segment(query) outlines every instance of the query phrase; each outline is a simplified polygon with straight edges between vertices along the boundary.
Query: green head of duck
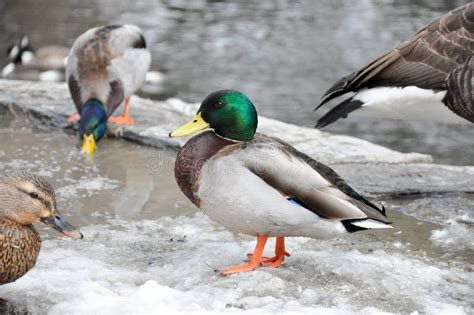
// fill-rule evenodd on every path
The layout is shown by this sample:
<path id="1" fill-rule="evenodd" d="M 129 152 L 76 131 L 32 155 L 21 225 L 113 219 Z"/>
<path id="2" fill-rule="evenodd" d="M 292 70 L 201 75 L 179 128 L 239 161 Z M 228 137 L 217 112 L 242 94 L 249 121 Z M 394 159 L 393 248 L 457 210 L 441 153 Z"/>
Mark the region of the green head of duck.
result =
<path id="1" fill-rule="evenodd" d="M 84 104 L 81 113 L 81 118 L 79 122 L 79 133 L 80 137 L 83 142 L 81 152 L 91 154 L 95 152 L 96 142 L 100 140 L 105 134 L 107 130 L 107 115 L 106 110 L 104 106 L 100 101 L 94 100 L 90 100 Z"/>
<path id="2" fill-rule="evenodd" d="M 255 134 L 258 122 L 258 117 L 255 107 L 246 95 L 238 91 L 232 90 L 221 90 L 212 93 L 205 98 L 193 119 L 170 134 L 170 137 L 185 137 L 190 136 L 204 129 L 211 128 L 219 135 L 226 138 L 237 141 L 248 141 L 252 140 Z"/>

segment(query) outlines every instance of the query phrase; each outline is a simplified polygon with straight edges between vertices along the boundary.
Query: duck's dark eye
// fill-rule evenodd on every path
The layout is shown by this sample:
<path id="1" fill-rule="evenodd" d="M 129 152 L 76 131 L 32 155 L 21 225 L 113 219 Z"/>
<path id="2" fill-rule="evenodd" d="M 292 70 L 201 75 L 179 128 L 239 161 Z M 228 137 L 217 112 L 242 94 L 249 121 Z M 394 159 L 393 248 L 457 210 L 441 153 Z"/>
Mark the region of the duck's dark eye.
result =
<path id="1" fill-rule="evenodd" d="M 39 199 L 39 195 L 35 192 L 31 192 L 30 194 L 29 192 L 30 197 L 34 199 Z"/>
<path id="2" fill-rule="evenodd" d="M 215 108 L 219 108 L 224 106 L 224 103 L 222 101 L 218 101 L 215 106 L 217 107 Z"/>

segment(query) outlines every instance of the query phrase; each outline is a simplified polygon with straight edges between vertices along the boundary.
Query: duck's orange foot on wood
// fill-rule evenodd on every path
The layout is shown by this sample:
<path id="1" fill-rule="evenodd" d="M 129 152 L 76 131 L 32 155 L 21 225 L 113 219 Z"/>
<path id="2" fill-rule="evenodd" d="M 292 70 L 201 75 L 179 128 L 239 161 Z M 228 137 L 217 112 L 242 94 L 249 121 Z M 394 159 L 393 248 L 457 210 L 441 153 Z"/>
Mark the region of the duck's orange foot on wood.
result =
<path id="1" fill-rule="evenodd" d="M 134 125 L 135 123 L 135 121 L 131 118 L 129 116 L 125 116 L 121 115 L 122 116 L 112 117 L 111 117 L 107 120 L 111 123 L 117 124 L 120 125 Z"/>
<path id="2" fill-rule="evenodd" d="M 80 116 L 78 112 L 76 112 L 68 116 L 67 121 L 68 124 L 72 124 L 80 120 Z"/>
<path id="3" fill-rule="evenodd" d="M 134 125 L 135 123 L 135 121 L 131 118 L 129 116 L 129 111 L 130 101 L 131 97 L 130 96 L 125 99 L 125 106 L 124 111 L 121 116 L 114 117 L 110 117 L 108 120 L 109 122 L 121 125 Z"/>

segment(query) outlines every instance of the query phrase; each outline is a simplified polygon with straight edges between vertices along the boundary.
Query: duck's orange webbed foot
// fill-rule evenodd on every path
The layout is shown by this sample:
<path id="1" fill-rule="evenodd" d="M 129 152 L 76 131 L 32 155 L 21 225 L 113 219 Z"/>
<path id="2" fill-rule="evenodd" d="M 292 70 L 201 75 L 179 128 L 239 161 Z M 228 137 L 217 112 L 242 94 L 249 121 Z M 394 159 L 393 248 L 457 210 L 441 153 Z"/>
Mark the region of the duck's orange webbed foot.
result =
<path id="1" fill-rule="evenodd" d="M 285 250 L 284 237 L 277 237 L 276 239 L 275 250 L 275 256 L 271 257 L 261 257 L 260 262 L 261 265 L 265 265 L 268 267 L 273 268 L 277 268 L 281 266 L 284 261 L 285 256 L 290 257 L 288 256 L 292 256 Z M 251 259 L 252 255 L 253 254 L 248 254 L 249 259 Z"/>
<path id="2" fill-rule="evenodd" d="M 135 121 L 131 118 L 128 116 L 118 116 L 116 117 L 111 117 L 107 120 L 111 123 L 112 123 L 120 125 L 134 125 L 135 123 Z"/>
<path id="3" fill-rule="evenodd" d="M 135 121 L 131 118 L 129 116 L 130 96 L 125 99 L 125 108 L 123 113 L 122 114 L 122 115 L 115 117 L 110 117 L 108 120 L 109 122 L 121 125 L 134 125 L 135 123 Z"/>
<path id="4" fill-rule="evenodd" d="M 68 124 L 72 124 L 80 120 L 80 116 L 78 112 L 76 112 L 68 116 L 67 121 Z"/>
<path id="5" fill-rule="evenodd" d="M 254 252 L 248 262 L 241 265 L 235 266 L 226 267 L 219 270 L 220 274 L 226 276 L 234 273 L 245 272 L 253 271 L 254 270 L 261 265 L 261 261 L 263 252 L 268 236 L 266 235 L 259 235 L 257 239 L 257 244 Z"/>

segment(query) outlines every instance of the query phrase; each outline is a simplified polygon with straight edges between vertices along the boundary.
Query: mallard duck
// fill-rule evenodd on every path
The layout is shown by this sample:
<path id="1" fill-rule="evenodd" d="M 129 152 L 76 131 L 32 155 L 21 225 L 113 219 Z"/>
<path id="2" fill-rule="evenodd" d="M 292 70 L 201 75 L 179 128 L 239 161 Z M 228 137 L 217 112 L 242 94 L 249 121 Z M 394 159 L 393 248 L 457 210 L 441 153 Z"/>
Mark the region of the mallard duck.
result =
<path id="1" fill-rule="evenodd" d="M 108 119 L 110 122 L 121 124 L 133 124 L 134 122 L 128 115 L 131 95 L 140 87 L 151 64 L 151 56 L 146 46 L 145 39 L 140 28 L 134 25 L 108 25 L 90 29 L 78 37 L 72 47 L 68 59 L 66 70 L 67 81 L 71 95 L 77 110 L 80 114 L 79 127 L 79 134 L 83 141 L 82 152 L 93 153 L 95 150 L 95 144 L 105 135 L 107 128 L 107 120 L 115 110 L 125 99 L 125 108 L 122 116 Z M 68 123 L 73 121 L 79 116 L 76 112 L 68 118 Z"/>
<path id="2" fill-rule="evenodd" d="M 474 3 L 469 3 L 442 16 L 422 29 L 411 38 L 371 62 L 357 71 L 340 79 L 325 93 L 318 108 L 337 97 L 353 93 L 323 116 L 317 123 L 316 128 L 324 127 L 356 110 L 362 115 L 399 119 L 427 120 L 451 123 L 474 123 L 474 57 Z"/>
<path id="3" fill-rule="evenodd" d="M 42 47 L 35 51 L 31 45 L 29 38 L 23 35 L 20 40 L 8 48 L 7 52 L 10 63 L 5 66 L 2 71 L 2 77 L 7 79 L 26 80 L 53 81 L 58 82 L 64 80 L 65 62 L 67 56 L 70 48 L 58 46 L 48 46 Z"/>
<path id="4" fill-rule="evenodd" d="M 67 236 L 78 239 L 83 238 L 82 234 L 66 221 L 56 207 L 56 200 L 55 193 L 51 185 L 43 178 L 25 171 L 10 173 L 0 178 L 0 284 L 12 282 L 21 277 L 34 266 L 41 247 L 41 239 L 33 224 L 40 221 Z"/>
<path id="5" fill-rule="evenodd" d="M 212 129 L 200 133 L 191 138 L 179 151 L 175 164 L 175 175 L 178 185 L 184 194 L 198 207 L 214 220 L 233 231 L 257 237 L 257 245 L 249 261 L 243 265 L 224 268 L 220 271 L 224 275 L 245 271 L 251 271 L 260 266 L 279 267 L 287 254 L 283 237 L 296 236 L 324 239 L 368 229 L 391 228 L 385 214 L 385 209 L 378 207 L 352 189 L 335 171 L 300 152 L 282 140 L 257 133 L 257 113 L 253 104 L 243 93 L 232 90 L 223 90 L 212 93 L 204 99 L 195 117 L 188 123 L 171 133 L 169 137 L 186 137 L 208 128 Z M 275 256 L 270 258 L 261 257 L 268 237 L 276 237 Z"/>

